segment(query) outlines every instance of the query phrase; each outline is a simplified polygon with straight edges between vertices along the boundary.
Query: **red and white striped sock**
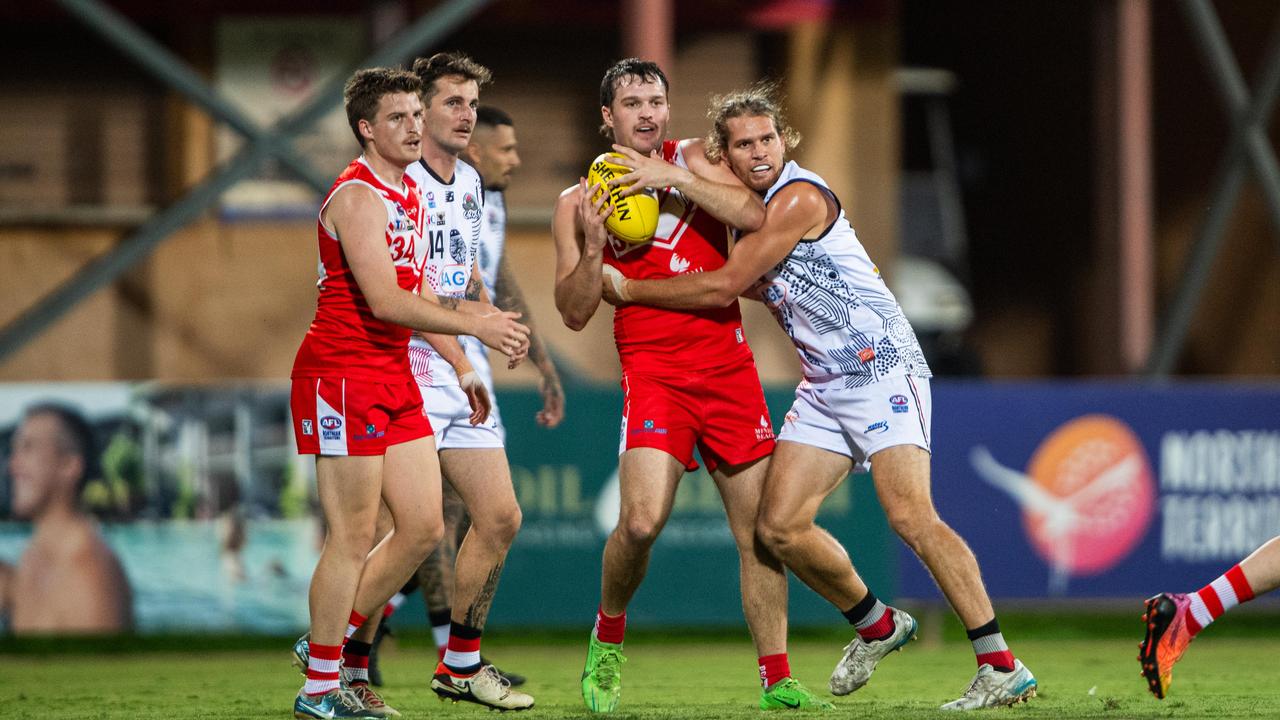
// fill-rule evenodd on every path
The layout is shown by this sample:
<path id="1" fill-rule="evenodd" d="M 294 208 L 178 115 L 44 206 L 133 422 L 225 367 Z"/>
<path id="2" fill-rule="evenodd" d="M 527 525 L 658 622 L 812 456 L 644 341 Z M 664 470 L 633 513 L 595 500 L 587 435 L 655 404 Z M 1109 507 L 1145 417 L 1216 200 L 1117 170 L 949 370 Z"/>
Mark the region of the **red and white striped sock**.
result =
<path id="1" fill-rule="evenodd" d="M 309 695 L 316 696 L 325 694 L 339 687 L 340 661 L 342 650 L 341 646 L 332 646 L 320 645 L 312 643 L 309 647 L 309 660 L 303 692 Z"/>
<path id="2" fill-rule="evenodd" d="M 979 668 L 984 664 L 990 665 L 996 670 L 1002 672 L 1012 672 L 1015 668 L 1015 659 L 1000 631 L 998 621 L 994 619 L 981 627 L 967 631 L 967 636 L 971 641 Z"/>
<path id="3" fill-rule="evenodd" d="M 344 638 L 344 642 L 350 639 L 359 628 L 364 625 L 368 618 L 353 610 L 350 615 L 349 622 Z"/>
<path id="4" fill-rule="evenodd" d="M 596 639 L 600 642 L 614 644 L 621 644 L 625 639 L 626 615 L 625 610 L 617 616 L 609 616 L 600 607 L 597 614 L 595 626 Z"/>
<path id="5" fill-rule="evenodd" d="M 758 657 L 759 668 L 762 685 L 766 689 L 791 676 L 787 652 L 772 655 Z"/>
<path id="6" fill-rule="evenodd" d="M 1188 629 L 1193 637 L 1224 613 L 1239 604 L 1253 599 L 1254 593 L 1239 564 L 1237 564 L 1206 586 L 1189 596 L 1190 604 L 1187 620 Z"/>
<path id="7" fill-rule="evenodd" d="M 480 629 L 454 622 L 452 625 L 448 642 L 442 661 L 448 670 L 458 676 L 468 676 L 474 674 L 481 668 L 480 651 L 482 633 Z"/>

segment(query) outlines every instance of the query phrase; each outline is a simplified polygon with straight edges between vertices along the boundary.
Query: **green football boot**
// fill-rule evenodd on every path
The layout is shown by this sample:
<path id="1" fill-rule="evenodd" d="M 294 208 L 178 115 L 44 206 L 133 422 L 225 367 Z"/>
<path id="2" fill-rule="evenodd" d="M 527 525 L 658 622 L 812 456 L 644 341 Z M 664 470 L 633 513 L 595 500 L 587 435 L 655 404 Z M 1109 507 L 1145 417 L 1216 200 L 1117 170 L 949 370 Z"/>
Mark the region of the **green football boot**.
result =
<path id="1" fill-rule="evenodd" d="M 590 711 L 606 713 L 614 711 L 620 699 L 621 689 L 621 666 L 627 659 L 621 654 L 622 644 L 605 643 L 598 641 L 593 631 L 590 637 L 587 658 L 581 681 L 582 693 L 585 705 Z"/>
<path id="2" fill-rule="evenodd" d="M 833 704 L 818 697 L 794 678 L 788 677 L 763 690 L 759 705 L 762 710 L 811 709 L 834 710 Z"/>
<path id="3" fill-rule="evenodd" d="M 354 695 L 348 689 L 336 688 L 323 695 L 311 696 L 300 691 L 294 703 L 294 717 L 300 720 L 316 719 L 321 720 L 351 719 L 362 720 L 382 720 L 382 716 L 371 711 Z"/>

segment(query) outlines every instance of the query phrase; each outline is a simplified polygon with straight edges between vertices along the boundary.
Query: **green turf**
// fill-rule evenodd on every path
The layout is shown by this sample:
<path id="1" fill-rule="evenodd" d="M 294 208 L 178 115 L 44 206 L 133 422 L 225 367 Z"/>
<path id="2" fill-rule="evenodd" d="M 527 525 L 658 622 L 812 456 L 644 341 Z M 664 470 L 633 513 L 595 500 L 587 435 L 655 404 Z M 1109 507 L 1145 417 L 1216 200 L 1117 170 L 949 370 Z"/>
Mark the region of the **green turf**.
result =
<path id="1" fill-rule="evenodd" d="M 239 718 L 286 718 L 301 678 L 290 668 L 287 643 L 275 651 L 218 652 L 201 657 L 194 652 L 152 652 L 106 655 L 0 655 L 0 717 L 116 719 Z M 1207 636 L 1197 641 L 1178 668 L 1170 699 L 1158 702 L 1145 691 L 1136 660 L 1137 638 L 1093 640 L 1027 640 L 1013 647 L 1041 681 L 1041 695 L 1026 706 L 981 713 L 997 717 L 1201 718 L 1280 717 L 1280 640 Z M 745 641 L 645 642 L 635 639 L 628 642 L 622 705 L 615 717 L 641 719 L 759 718 L 755 654 Z M 868 686 L 852 696 L 834 699 L 838 710 L 830 717 L 939 718 L 938 705 L 959 695 L 975 670 L 968 644 L 953 642 L 931 647 L 917 641 L 886 660 Z M 526 689 L 537 698 L 537 706 L 527 717 L 588 717 L 577 694 L 584 644 L 559 643 L 522 644 L 510 636 L 485 647 L 501 664 L 532 677 Z M 488 717 L 480 707 L 441 705 L 425 687 L 435 652 L 410 645 L 388 648 L 384 656 L 385 698 L 408 717 Z M 803 639 L 791 643 L 792 671 L 811 688 L 825 691 L 826 678 L 841 649 L 838 642 Z"/>

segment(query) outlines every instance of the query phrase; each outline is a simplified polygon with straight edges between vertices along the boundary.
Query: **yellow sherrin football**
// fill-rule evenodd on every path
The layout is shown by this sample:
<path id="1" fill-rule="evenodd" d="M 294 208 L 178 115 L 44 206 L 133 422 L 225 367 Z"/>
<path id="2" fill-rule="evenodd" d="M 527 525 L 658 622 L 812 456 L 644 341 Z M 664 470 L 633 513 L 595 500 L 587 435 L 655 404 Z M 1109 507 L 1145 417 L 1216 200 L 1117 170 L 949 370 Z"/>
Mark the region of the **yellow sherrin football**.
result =
<path id="1" fill-rule="evenodd" d="M 591 163 L 587 176 L 587 183 L 589 188 L 599 184 L 611 193 L 611 203 L 615 209 L 606 220 L 606 227 L 612 235 L 629 244 L 639 244 L 649 241 L 657 229 L 659 206 L 656 194 L 650 189 L 629 197 L 622 197 L 621 193 L 629 186 L 609 188 L 607 184 L 610 180 L 627 174 L 630 170 L 616 161 L 624 157 L 615 153 L 603 153 Z M 598 191 L 592 200 L 599 197 Z"/>

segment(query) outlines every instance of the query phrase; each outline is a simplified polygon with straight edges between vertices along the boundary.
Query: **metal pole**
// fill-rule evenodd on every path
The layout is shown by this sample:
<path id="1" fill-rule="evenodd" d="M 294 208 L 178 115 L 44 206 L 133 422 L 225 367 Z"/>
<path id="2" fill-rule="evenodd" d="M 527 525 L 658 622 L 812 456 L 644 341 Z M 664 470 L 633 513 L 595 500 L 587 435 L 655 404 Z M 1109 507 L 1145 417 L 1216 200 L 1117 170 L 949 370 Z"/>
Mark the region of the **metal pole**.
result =
<path id="1" fill-rule="evenodd" d="M 1278 24 L 1260 82 L 1252 102 L 1242 114 L 1237 115 L 1230 142 L 1216 176 L 1213 193 L 1205 219 L 1199 230 L 1180 285 L 1156 346 L 1147 361 L 1147 376 L 1162 378 L 1171 372 L 1184 343 L 1195 310 L 1219 250 L 1227 221 L 1238 199 L 1250 158 L 1247 148 L 1249 130 L 1262 126 L 1263 118 L 1268 117 L 1280 86 L 1280 26 Z"/>
<path id="2" fill-rule="evenodd" d="M 1250 105 L 1248 90 L 1232 53 L 1220 22 L 1208 0 L 1184 0 L 1182 6 L 1193 26 L 1199 30 L 1195 36 L 1230 114 L 1233 124 L 1243 124 Z M 1270 113 L 1262 113 L 1257 120 L 1246 127 L 1245 145 L 1258 179 L 1262 185 L 1274 227 L 1280 232 L 1280 169 L 1266 133 L 1265 119 Z M 1278 15 L 1264 66 L 1262 86 L 1266 84 L 1265 77 L 1276 71 L 1275 64 L 1280 61 L 1280 17 Z"/>
<path id="3" fill-rule="evenodd" d="M 465 22 L 489 4 L 490 0 L 450 0 L 405 28 L 390 39 L 357 67 L 387 66 L 403 63 L 424 49 L 430 47 L 457 26 Z M 309 127 L 321 118 L 335 106 L 341 104 L 346 77 L 340 75 L 315 94 L 310 102 L 282 118 L 274 127 L 276 132 L 291 135 Z"/>
<path id="4" fill-rule="evenodd" d="M 189 191 L 187 195 L 146 222 L 118 246 L 86 264 L 76 274 L 0 331 L 0 361 L 31 340 L 74 306 L 149 255 L 159 243 L 197 217 L 231 187 L 249 176 L 270 154 L 279 157 L 313 187 L 324 193 L 331 183 L 320 180 L 306 164 L 295 156 L 285 138 L 308 128 L 341 101 L 345 79 L 338 77 L 301 109 L 277 122 L 272 131 L 263 131 L 209 89 L 200 77 L 114 12 L 93 0 L 58 0 L 65 7 L 165 81 L 250 138 L 250 142 L 229 162 Z M 399 63 L 434 42 L 487 5 L 490 0 L 452 0 L 415 22 L 376 51 L 360 67 Z"/>
<path id="5" fill-rule="evenodd" d="M 210 88 L 207 82 L 186 63 L 153 40 L 117 12 L 94 0 L 57 0 L 65 9 L 103 37 L 111 44 L 158 78 L 212 115 L 252 141 L 264 146 L 301 179 L 319 193 L 327 192 L 332 182 L 318 174 L 310 164 L 299 156 L 279 134 L 265 131 L 241 112 L 239 108 Z"/>
<path id="6" fill-rule="evenodd" d="M 249 144 L 218 172 L 202 181 L 180 200 L 152 217 L 130 237 L 111 250 L 90 261 L 74 275 L 7 326 L 0 330 L 0 359 L 7 357 L 84 299 L 102 287 L 111 283 L 121 274 L 151 253 L 158 244 L 193 220 L 217 200 L 222 193 L 254 172 L 267 155 L 266 149 L 256 144 Z"/>

